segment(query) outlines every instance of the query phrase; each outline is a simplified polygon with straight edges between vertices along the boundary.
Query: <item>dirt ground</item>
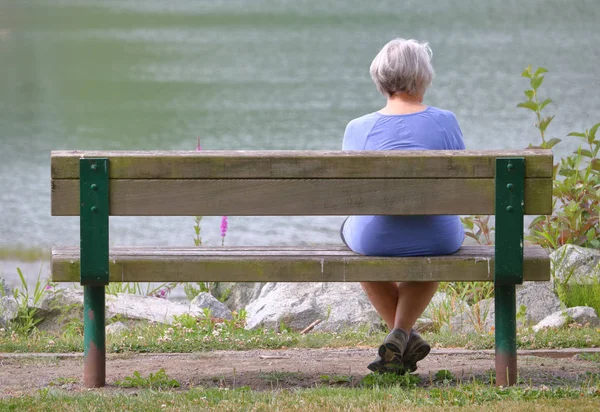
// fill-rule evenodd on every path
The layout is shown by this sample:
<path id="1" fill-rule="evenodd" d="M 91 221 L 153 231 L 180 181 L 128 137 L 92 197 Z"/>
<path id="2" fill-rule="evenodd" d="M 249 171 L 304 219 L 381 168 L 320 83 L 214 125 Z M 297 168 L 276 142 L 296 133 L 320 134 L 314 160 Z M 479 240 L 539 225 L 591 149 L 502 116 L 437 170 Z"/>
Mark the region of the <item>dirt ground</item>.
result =
<path id="1" fill-rule="evenodd" d="M 109 355 L 107 363 L 107 386 L 105 391 L 117 390 L 115 382 L 138 371 L 144 376 L 164 368 L 169 376 L 179 381 L 183 388 L 195 386 L 232 388 L 246 386 L 256 390 L 267 390 L 279 388 L 313 387 L 324 384 L 324 375 L 331 377 L 344 377 L 339 386 L 355 386 L 370 371 L 365 367 L 374 357 L 375 352 L 373 348 L 347 349 L 308 349 L 229 351 L 221 351 L 185 354 L 137 354 Z M 39 356 L 0 354 L 0 397 L 17 396 L 51 386 L 74 392 L 84 390 L 82 383 L 82 357 L 78 355 L 47 355 Z M 568 381 L 572 383 L 584 381 L 586 372 L 600 373 L 600 364 L 583 360 L 577 355 L 563 354 L 564 358 L 553 358 L 533 356 L 519 356 L 519 373 L 524 382 L 550 386 Z M 488 351 L 438 350 L 419 363 L 418 373 L 422 379 L 422 386 L 428 386 L 437 371 L 444 369 L 450 370 L 461 382 L 475 377 L 486 380 L 494 366 L 494 355 Z"/>

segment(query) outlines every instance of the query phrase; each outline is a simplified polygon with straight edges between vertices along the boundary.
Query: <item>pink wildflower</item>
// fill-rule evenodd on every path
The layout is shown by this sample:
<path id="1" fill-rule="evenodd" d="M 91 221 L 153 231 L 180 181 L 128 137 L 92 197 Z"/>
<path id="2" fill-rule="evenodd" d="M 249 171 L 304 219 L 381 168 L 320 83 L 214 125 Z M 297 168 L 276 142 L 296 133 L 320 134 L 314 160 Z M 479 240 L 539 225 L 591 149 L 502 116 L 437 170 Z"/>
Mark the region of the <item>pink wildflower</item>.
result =
<path id="1" fill-rule="evenodd" d="M 228 226 L 228 220 L 227 216 L 223 216 L 221 221 L 221 225 L 220 229 L 221 229 L 222 242 L 222 246 L 224 245 L 225 237 L 227 232 Z"/>
<path id="2" fill-rule="evenodd" d="M 49 290 L 53 288 L 52 287 L 51 285 L 46 285 L 45 290 Z"/>

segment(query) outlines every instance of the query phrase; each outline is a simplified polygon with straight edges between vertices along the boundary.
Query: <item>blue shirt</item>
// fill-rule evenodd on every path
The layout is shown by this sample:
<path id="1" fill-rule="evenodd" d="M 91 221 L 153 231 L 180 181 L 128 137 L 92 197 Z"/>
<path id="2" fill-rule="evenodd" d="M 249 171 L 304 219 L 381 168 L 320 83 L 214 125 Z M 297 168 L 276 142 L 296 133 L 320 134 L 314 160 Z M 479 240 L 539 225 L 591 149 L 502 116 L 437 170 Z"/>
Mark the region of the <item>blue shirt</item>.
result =
<path id="1" fill-rule="evenodd" d="M 417 216 L 351 216 L 345 221 L 342 231 L 345 242 L 355 252 L 366 255 L 387 256 L 408 256 L 449 254 L 455 252 L 462 244 L 464 237 L 464 231 L 458 216 L 419 215 Z M 399 115 L 387 115 L 375 112 L 353 120 L 346 126 L 342 150 L 465 150 L 461 131 L 456 118 L 452 112 L 429 106 L 422 112 Z"/>

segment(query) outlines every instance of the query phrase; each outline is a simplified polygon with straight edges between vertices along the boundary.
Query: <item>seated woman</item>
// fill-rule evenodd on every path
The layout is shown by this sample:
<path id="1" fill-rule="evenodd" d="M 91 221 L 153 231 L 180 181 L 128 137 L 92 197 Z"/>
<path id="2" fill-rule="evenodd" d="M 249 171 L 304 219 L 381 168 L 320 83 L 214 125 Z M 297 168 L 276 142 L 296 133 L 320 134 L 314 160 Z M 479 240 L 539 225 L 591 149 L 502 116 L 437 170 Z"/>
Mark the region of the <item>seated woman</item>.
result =
<path id="1" fill-rule="evenodd" d="M 434 76 L 431 60 L 432 53 L 427 43 L 420 43 L 414 40 L 396 39 L 385 45 L 372 62 L 370 69 L 371 76 L 377 88 L 387 99 L 386 107 L 377 112 L 371 113 L 353 120 L 347 125 L 343 142 L 343 150 L 464 150 L 465 146 L 457 120 L 452 112 L 422 104 L 424 95 Z M 465 234 L 458 216 L 420 216 L 349 216 L 343 224 L 341 230 L 342 238 L 349 248 L 360 254 L 378 256 L 421 256 L 451 254 L 461 246 Z M 361 282 L 362 286 L 368 297 L 391 331 L 378 350 L 379 357 L 367 367 L 377 372 L 392 371 L 403 373 L 416 370 L 416 363 L 424 358 L 430 352 L 430 346 L 412 329 L 416 321 L 428 305 L 438 286 L 438 282 Z"/>

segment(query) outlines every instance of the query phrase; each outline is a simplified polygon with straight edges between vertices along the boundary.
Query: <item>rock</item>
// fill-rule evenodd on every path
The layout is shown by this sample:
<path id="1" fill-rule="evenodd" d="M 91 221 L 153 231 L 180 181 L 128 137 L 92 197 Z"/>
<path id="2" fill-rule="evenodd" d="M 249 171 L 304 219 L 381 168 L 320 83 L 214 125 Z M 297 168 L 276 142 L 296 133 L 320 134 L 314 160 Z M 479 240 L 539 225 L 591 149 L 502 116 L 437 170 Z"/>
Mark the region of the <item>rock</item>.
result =
<path id="1" fill-rule="evenodd" d="M 124 323 L 120 322 L 116 322 L 106 326 L 106 333 L 107 335 L 116 334 L 120 334 L 128 330 L 129 328 Z"/>
<path id="2" fill-rule="evenodd" d="M 204 315 L 201 309 L 191 307 L 188 303 L 174 302 L 166 299 L 154 297 L 119 293 L 116 295 L 107 295 L 106 300 L 107 315 L 111 313 L 111 316 L 119 315 L 131 319 L 145 320 L 168 324 L 173 324 L 173 317 L 188 314 L 192 316 L 203 317 Z"/>
<path id="3" fill-rule="evenodd" d="M 518 314 L 523 306 L 525 310 L 522 315 L 517 317 L 517 327 L 525 327 L 533 325 L 544 319 L 547 314 L 560 310 L 561 306 L 559 299 L 553 291 L 551 282 L 526 282 L 522 285 L 517 287 L 516 295 L 517 309 Z M 493 298 L 483 300 L 474 305 L 466 311 L 452 317 L 449 325 L 442 330 L 450 330 L 461 333 L 482 332 L 489 332 L 495 325 L 495 302 Z"/>
<path id="4" fill-rule="evenodd" d="M 16 319 L 18 314 L 18 309 L 19 305 L 15 298 L 11 296 L 4 296 L 0 298 L 0 327 L 6 328 L 8 323 Z"/>
<path id="5" fill-rule="evenodd" d="M 36 317 L 40 319 L 37 328 L 42 331 L 58 331 L 71 321 L 74 320 L 81 323 L 83 319 L 83 289 L 58 289 L 56 290 L 48 291 L 39 303 L 34 306 L 37 310 Z"/>
<path id="6" fill-rule="evenodd" d="M 572 321 L 579 324 L 584 324 L 589 323 L 591 327 L 600 326 L 600 320 L 595 310 L 590 307 L 581 306 L 577 307 L 574 307 L 553 313 L 545 318 L 532 328 L 536 332 L 546 328 L 558 328 L 564 326 L 567 322 Z"/>
<path id="7" fill-rule="evenodd" d="M 425 318 L 434 319 L 454 313 L 459 314 L 469 310 L 469 305 L 464 301 L 457 298 L 455 299 L 450 297 L 444 292 L 436 292 L 432 298 L 429 304 L 421 316 Z"/>
<path id="8" fill-rule="evenodd" d="M 240 282 L 236 283 L 228 282 L 219 283 L 219 284 L 214 294 L 218 296 L 229 295 L 228 296 L 224 303 L 231 310 L 239 311 L 246 308 L 251 302 L 259 297 L 262 289 L 266 284 L 265 282 Z"/>
<path id="9" fill-rule="evenodd" d="M 195 298 L 191 301 L 190 308 L 193 310 L 197 310 L 201 312 L 206 308 L 210 309 L 212 318 L 216 318 L 225 319 L 229 320 L 233 319 L 231 310 L 224 304 L 218 300 L 212 295 L 210 293 L 202 292 Z"/>
<path id="10" fill-rule="evenodd" d="M 552 280 L 557 284 L 562 284 L 566 282 L 569 284 L 588 284 L 600 281 L 600 250 L 580 247 L 573 245 L 565 245 L 550 254 L 550 257 L 554 275 Z"/>
<path id="11" fill-rule="evenodd" d="M 350 328 L 354 329 L 364 325 L 374 329 L 380 327 L 381 320 L 358 283 L 267 283 L 263 288 L 258 298 L 250 303 L 247 307 L 247 330 L 261 327 L 279 329 L 282 324 L 294 330 L 302 330 L 316 320 L 322 321 L 314 330 L 333 331 L 337 332 Z"/>
<path id="12" fill-rule="evenodd" d="M 417 332 L 422 333 L 427 332 L 431 332 L 435 330 L 435 324 L 433 320 L 431 319 L 420 317 L 422 318 L 417 319 L 414 328 Z"/>
<path id="13" fill-rule="evenodd" d="M 488 332 L 494 324 L 494 298 L 490 299 L 485 299 L 478 302 L 466 310 L 451 317 L 449 324 L 442 326 L 441 331 L 450 331 L 460 333 L 481 333 Z"/>

